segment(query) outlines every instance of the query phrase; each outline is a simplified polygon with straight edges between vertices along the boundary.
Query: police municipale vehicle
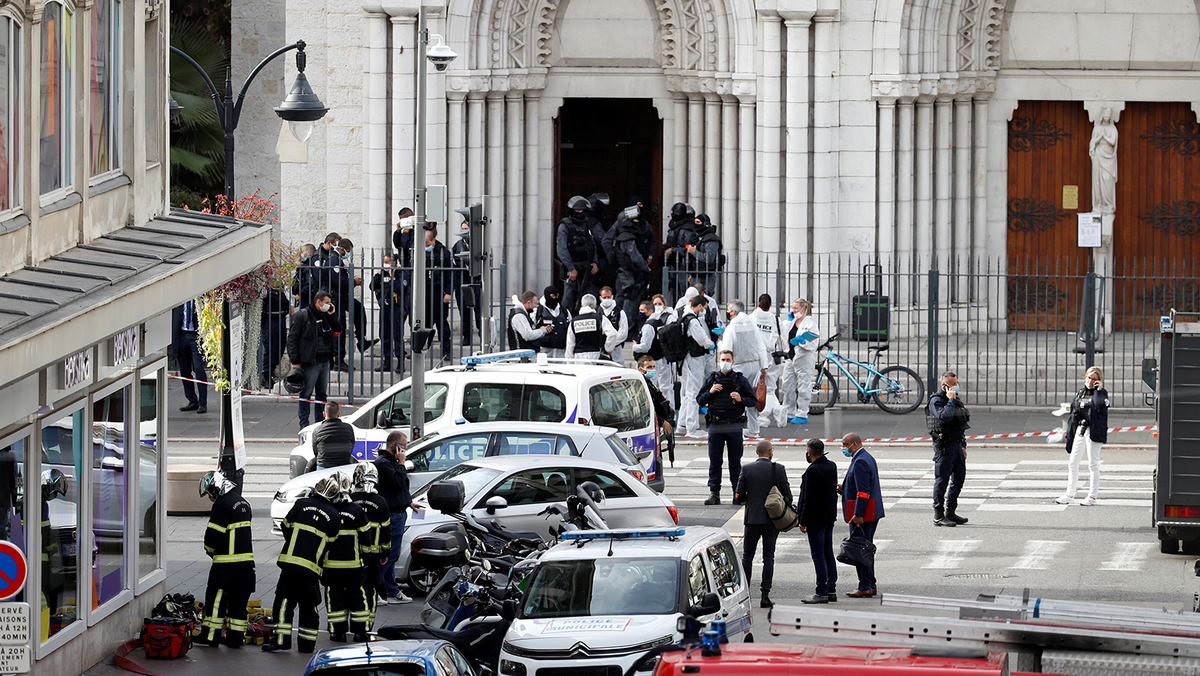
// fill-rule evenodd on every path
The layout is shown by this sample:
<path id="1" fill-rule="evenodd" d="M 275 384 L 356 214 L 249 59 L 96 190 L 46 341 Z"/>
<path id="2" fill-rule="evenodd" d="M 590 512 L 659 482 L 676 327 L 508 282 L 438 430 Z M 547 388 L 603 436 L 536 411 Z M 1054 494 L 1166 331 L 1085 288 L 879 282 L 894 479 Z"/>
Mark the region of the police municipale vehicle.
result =
<path id="1" fill-rule="evenodd" d="M 625 673 L 652 649 L 681 640 L 681 619 L 688 615 L 706 624 L 718 618 L 726 621 L 726 634 L 730 639 L 751 634 L 752 620 L 749 587 L 736 549 L 727 531 L 714 527 L 696 526 L 684 528 L 566 532 L 562 541 L 544 553 L 529 579 L 518 616 L 507 631 L 500 657 L 500 673 L 505 676 L 534 676 L 549 671 L 566 674 L 572 669 L 593 673 Z"/>
<path id="2" fill-rule="evenodd" d="M 461 364 L 434 369 L 425 374 L 425 434 L 463 423 L 494 422 L 563 422 L 612 427 L 641 462 L 648 485 L 660 492 L 664 489 L 657 421 L 644 377 L 638 371 L 608 362 L 585 360 L 551 360 L 530 350 L 460 358 Z M 356 439 L 354 457 L 372 462 L 391 431 L 410 432 L 411 379 L 405 378 L 342 419 L 354 428 Z M 310 440 L 318 422 L 299 431 L 299 443 L 290 453 L 290 478 L 304 474 L 315 454 Z M 522 358 L 536 358 L 535 362 L 520 362 Z"/>
<path id="3" fill-rule="evenodd" d="M 479 672 L 473 668 L 469 660 L 450 642 L 438 640 L 396 640 L 355 644 L 318 651 L 311 659 L 305 671 L 305 676 L 480 676 Z"/>
<path id="4" fill-rule="evenodd" d="M 410 481 L 410 491 L 415 492 L 444 472 L 464 462 L 495 456 L 575 456 L 611 463 L 640 481 L 645 482 L 644 468 L 613 428 L 561 423 L 497 422 L 459 425 L 428 434 L 408 448 L 405 464 Z M 309 472 L 287 481 L 278 490 L 271 504 L 272 530 L 281 535 L 280 525 L 292 506 L 305 490 L 313 488 L 321 478 L 333 474 L 352 476 L 356 462 L 352 464 Z"/>

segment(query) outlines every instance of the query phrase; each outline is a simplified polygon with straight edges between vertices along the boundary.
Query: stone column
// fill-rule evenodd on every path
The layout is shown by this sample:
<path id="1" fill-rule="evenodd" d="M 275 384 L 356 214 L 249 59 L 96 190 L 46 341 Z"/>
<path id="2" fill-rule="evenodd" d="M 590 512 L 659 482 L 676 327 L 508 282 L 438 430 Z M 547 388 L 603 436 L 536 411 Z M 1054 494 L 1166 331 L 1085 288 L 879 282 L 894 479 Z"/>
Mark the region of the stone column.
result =
<path id="1" fill-rule="evenodd" d="M 809 58 L 811 21 L 807 19 L 785 20 L 787 47 L 787 78 L 785 114 L 786 126 L 785 209 L 785 250 L 789 257 L 789 266 L 808 251 L 809 165 L 809 97 L 810 79 Z"/>
<path id="2" fill-rule="evenodd" d="M 502 92 L 487 95 L 487 163 L 486 186 L 487 202 L 486 207 L 489 220 L 489 244 L 494 255 L 503 253 L 507 256 L 506 244 L 509 230 L 504 209 L 504 150 L 504 96 Z M 508 289 L 496 289 L 502 299 L 509 295 Z M 514 280 L 510 274 L 509 282 L 510 288 Z"/>
<path id="3" fill-rule="evenodd" d="M 835 27 L 835 16 L 816 16 L 814 20 L 814 80 L 813 125 L 814 132 L 813 149 L 814 219 L 813 226 L 814 252 L 823 253 L 839 250 L 841 240 L 834 235 L 838 225 L 835 217 L 838 198 L 838 161 L 835 139 L 839 103 L 833 95 L 834 78 L 838 55 L 834 50 Z"/>
<path id="4" fill-rule="evenodd" d="M 689 104 L 688 115 L 687 166 L 688 196 L 687 202 L 693 206 L 697 213 L 703 212 L 703 185 L 704 119 L 704 102 L 700 95 L 691 95 L 688 100 Z"/>
<path id="5" fill-rule="evenodd" d="M 415 208 L 413 175 L 415 164 L 415 145 L 416 141 L 415 124 L 416 112 L 415 83 L 416 28 L 417 20 L 415 16 L 392 16 L 391 20 L 392 26 L 392 127 L 391 131 L 392 155 L 391 177 L 392 193 L 392 207 L 389 211 L 389 220 L 395 217 L 401 207 Z"/>
<path id="6" fill-rule="evenodd" d="M 738 250 L 751 251 L 755 249 L 756 240 L 755 209 L 755 141 L 756 105 L 753 97 L 740 97 L 739 102 L 739 142 L 740 152 L 738 172 L 739 176 L 738 189 L 739 196 L 738 243 Z"/>
<path id="7" fill-rule="evenodd" d="M 721 136 L 722 128 L 721 119 L 722 105 L 719 97 L 715 94 L 708 94 L 705 98 L 705 135 L 704 143 L 705 173 L 703 211 L 709 215 L 720 231 L 723 226 L 722 220 L 721 187 L 721 153 L 722 147 Z"/>
<path id="8" fill-rule="evenodd" d="M 971 161 L 971 140 L 972 134 L 970 98 L 959 98 L 954 100 L 954 202 L 952 219 L 951 248 L 953 255 L 952 270 L 959 275 L 956 293 L 956 301 L 969 301 L 969 291 L 967 273 L 971 247 L 971 176 L 973 168 Z"/>
<path id="9" fill-rule="evenodd" d="M 522 197 L 524 186 L 524 103 L 522 93 L 518 91 L 509 91 L 506 96 L 506 130 L 505 137 L 506 151 L 505 174 L 506 179 L 505 200 L 505 216 L 506 246 L 513 284 L 527 289 L 531 276 L 531 271 L 524 258 L 525 238 L 524 207 Z"/>
<path id="10" fill-rule="evenodd" d="M 896 255 L 895 182 L 895 116 L 896 102 L 894 98 L 878 100 L 878 183 L 877 187 L 878 227 L 876 238 L 876 250 L 880 259 L 889 262 L 893 261 Z"/>
<path id="11" fill-rule="evenodd" d="M 935 105 L 935 122 L 936 138 L 934 220 L 935 259 L 939 261 L 937 265 L 945 271 L 950 269 L 946 262 L 951 253 L 951 244 L 950 217 L 952 198 L 950 177 L 953 159 L 951 130 L 953 118 L 952 100 L 940 98 Z"/>
<path id="12" fill-rule="evenodd" d="M 449 220 L 446 234 L 450 247 L 457 241 L 456 234 L 460 231 L 461 218 L 453 213 L 455 209 L 464 208 L 470 204 L 466 201 L 465 187 L 466 165 L 466 150 L 464 146 L 465 123 L 464 118 L 466 104 L 463 92 L 458 91 L 449 93 L 447 104 L 447 186 L 448 198 Z"/>
<path id="13" fill-rule="evenodd" d="M 538 135 L 529 141 L 536 149 L 538 166 L 537 183 L 540 197 L 538 211 L 541 235 L 537 239 L 538 269 L 543 279 L 550 280 L 557 279 L 561 272 L 558 265 L 554 264 L 554 225 L 561 214 L 551 200 L 554 192 L 555 170 L 554 163 L 557 151 L 552 141 L 554 137 L 554 117 L 561 106 L 561 99 L 538 99 L 536 115 Z"/>
<path id="14" fill-rule="evenodd" d="M 484 181 L 486 174 L 484 159 L 485 149 L 484 131 L 485 127 L 485 102 L 482 94 L 473 92 L 467 98 L 467 126 L 466 189 L 466 196 L 468 203 L 482 202 L 484 194 Z"/>
<path id="15" fill-rule="evenodd" d="M 674 100 L 673 140 L 674 146 L 673 150 L 674 160 L 672 185 L 673 193 L 669 200 L 663 200 L 666 206 L 665 211 L 669 214 L 670 207 L 677 202 L 686 202 L 688 198 L 688 160 L 689 156 L 688 139 L 688 116 L 689 108 L 686 94 L 676 93 Z"/>
<path id="16" fill-rule="evenodd" d="M 527 275 L 533 282 L 531 289 L 540 294 L 549 279 L 549 260 L 541 258 L 539 240 L 551 238 L 552 232 L 541 230 L 538 211 L 538 118 L 540 98 L 536 93 L 526 92 L 524 99 L 524 207 L 525 235 L 523 243 L 525 247 Z"/>
<path id="17" fill-rule="evenodd" d="M 973 209 L 971 246 L 972 254 L 977 265 L 983 265 L 989 254 L 987 247 L 987 137 L 988 103 L 986 99 L 974 99 L 973 104 L 974 113 L 973 128 L 973 142 L 974 162 L 972 170 L 973 198 L 972 211 Z"/>
<path id="18" fill-rule="evenodd" d="M 914 104 L 912 100 L 901 100 L 898 107 L 897 140 L 897 179 L 895 239 L 898 270 L 903 274 L 911 273 L 913 269 L 914 245 L 914 225 L 913 221 L 914 209 Z M 897 302 L 900 307 L 907 307 L 912 301 L 910 291 L 912 285 L 901 283 Z"/>
<path id="19" fill-rule="evenodd" d="M 387 174 L 388 170 L 387 151 L 387 44 L 388 16 L 381 13 L 368 13 L 364 26 L 365 61 L 363 149 L 365 173 L 364 180 L 363 213 L 364 248 L 390 248 L 389 206 L 387 196 Z"/>
<path id="20" fill-rule="evenodd" d="M 738 199 L 737 195 L 738 173 L 737 169 L 738 117 L 738 106 L 736 98 L 729 96 L 722 101 L 722 119 L 720 166 L 721 181 L 719 194 L 721 201 L 720 216 L 720 236 L 723 242 L 738 242 Z"/>
<path id="21" fill-rule="evenodd" d="M 777 16 L 763 15 L 760 20 L 762 27 L 762 44 L 761 49 L 762 67 L 758 99 L 759 127 L 760 138 L 758 148 L 758 203 L 760 210 L 757 223 L 757 238 L 753 251 L 759 254 L 775 254 L 780 252 L 782 179 L 781 162 L 783 113 L 782 106 L 782 19 Z"/>
<path id="22" fill-rule="evenodd" d="M 933 102 L 928 100 L 921 100 L 916 103 L 915 199 L 915 216 L 914 241 L 916 256 L 914 271 L 919 271 L 930 266 L 933 251 L 932 204 L 932 184 Z"/>

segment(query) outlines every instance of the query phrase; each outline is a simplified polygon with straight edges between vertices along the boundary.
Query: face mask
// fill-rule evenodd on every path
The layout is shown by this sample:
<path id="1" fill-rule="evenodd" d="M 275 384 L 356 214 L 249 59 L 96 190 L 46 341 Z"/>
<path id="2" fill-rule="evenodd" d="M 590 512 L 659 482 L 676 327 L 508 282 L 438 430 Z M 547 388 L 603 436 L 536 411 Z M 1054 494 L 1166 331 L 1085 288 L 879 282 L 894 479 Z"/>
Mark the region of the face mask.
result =
<path id="1" fill-rule="evenodd" d="M 655 305 L 654 307 L 655 309 L 653 313 L 658 314 L 665 310 L 665 306 L 659 305 Z"/>
<path id="2" fill-rule="evenodd" d="M 650 379 L 654 379 L 656 375 L 656 371 L 655 369 L 652 369 L 645 371 L 644 376 Z"/>
<path id="3" fill-rule="evenodd" d="M 953 385 L 955 386 L 949 386 L 945 389 L 948 391 L 952 391 L 956 393 L 956 395 L 959 391 L 959 386 L 957 385 Z"/>
<path id="4" fill-rule="evenodd" d="M 425 247 L 425 251 L 428 252 L 432 252 L 434 247 L 432 246 L 434 245 L 428 245 Z"/>
<path id="5" fill-rule="evenodd" d="M 552 310 L 558 307 L 559 299 L 555 297 L 549 296 L 545 298 L 545 304 L 548 309 Z"/>
<path id="6" fill-rule="evenodd" d="M 733 367 L 733 364 L 729 362 L 720 362 L 719 365 L 720 371 L 723 373 L 727 373 L 731 371 Z"/>
<path id="7" fill-rule="evenodd" d="M 605 309 L 610 309 L 615 306 L 615 299 L 610 298 L 606 298 L 601 300 L 601 306 Z"/>
<path id="8" fill-rule="evenodd" d="M 728 312 L 727 312 L 725 316 L 727 322 L 732 320 L 732 314 Z"/>
<path id="9" fill-rule="evenodd" d="M 647 319 L 647 316 L 645 312 L 639 312 L 638 315 L 638 321 L 642 321 Z"/>
<path id="10" fill-rule="evenodd" d="M 844 456 L 849 458 L 853 456 L 853 453 L 849 448 L 843 447 L 842 452 Z"/>

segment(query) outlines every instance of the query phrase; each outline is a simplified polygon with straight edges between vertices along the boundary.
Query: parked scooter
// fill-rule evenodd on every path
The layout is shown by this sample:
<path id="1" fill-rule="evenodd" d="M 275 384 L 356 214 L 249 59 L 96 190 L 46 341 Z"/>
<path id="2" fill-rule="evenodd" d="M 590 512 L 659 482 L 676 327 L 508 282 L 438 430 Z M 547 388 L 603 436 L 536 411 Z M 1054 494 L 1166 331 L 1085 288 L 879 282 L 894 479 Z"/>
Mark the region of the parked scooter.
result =
<path id="1" fill-rule="evenodd" d="M 452 643 L 465 656 L 472 660 L 477 668 L 484 668 L 498 674 L 498 661 L 504 637 L 517 613 L 517 602 L 510 600 L 490 605 L 478 615 L 454 630 L 448 630 L 426 625 L 392 625 L 381 627 L 377 632 L 380 637 L 387 640 L 411 639 L 420 640 L 440 639 Z"/>
<path id="2" fill-rule="evenodd" d="M 502 574 L 492 572 L 492 566 L 486 561 L 480 566 L 464 566 L 449 570 L 442 579 L 426 597 L 426 602 L 420 614 L 421 623 L 443 629 L 452 629 L 473 617 L 489 605 L 517 595 L 510 590 L 509 578 Z"/>

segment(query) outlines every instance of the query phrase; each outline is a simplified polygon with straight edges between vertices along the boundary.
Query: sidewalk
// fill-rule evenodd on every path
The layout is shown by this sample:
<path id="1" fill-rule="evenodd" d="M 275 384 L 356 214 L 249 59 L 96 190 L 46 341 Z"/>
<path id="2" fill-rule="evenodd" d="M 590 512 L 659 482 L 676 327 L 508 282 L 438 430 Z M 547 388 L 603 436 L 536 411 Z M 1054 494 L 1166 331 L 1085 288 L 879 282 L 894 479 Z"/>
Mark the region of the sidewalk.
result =
<path id="1" fill-rule="evenodd" d="M 295 441 L 299 428 L 296 402 L 280 397 L 255 395 L 243 397 L 244 436 L 248 441 Z M 893 415 L 873 407 L 841 408 L 843 432 L 856 432 L 865 439 L 927 437 L 927 431 L 922 409 L 903 415 Z M 972 412 L 971 435 L 1005 434 L 1023 432 L 1041 432 L 1057 429 L 1061 420 L 1051 415 L 1048 408 L 1012 408 L 983 407 Z M 168 388 L 169 438 L 173 440 L 217 440 L 219 432 L 219 400 L 211 390 L 208 412 L 202 415 L 192 412 L 181 412 L 177 409 L 186 403 L 179 381 L 171 379 Z M 813 416 L 807 425 L 788 425 L 782 428 L 765 428 L 760 436 L 767 438 L 797 438 L 826 437 L 824 416 Z M 1114 410 L 1110 412 L 1110 427 L 1151 426 L 1156 422 L 1153 408 Z M 1110 434 L 1109 443 L 1151 445 L 1157 442 L 1149 431 Z M 1031 439 L 1009 439 L 987 440 L 987 445 L 1024 446 L 1045 444 L 1045 437 Z"/>

